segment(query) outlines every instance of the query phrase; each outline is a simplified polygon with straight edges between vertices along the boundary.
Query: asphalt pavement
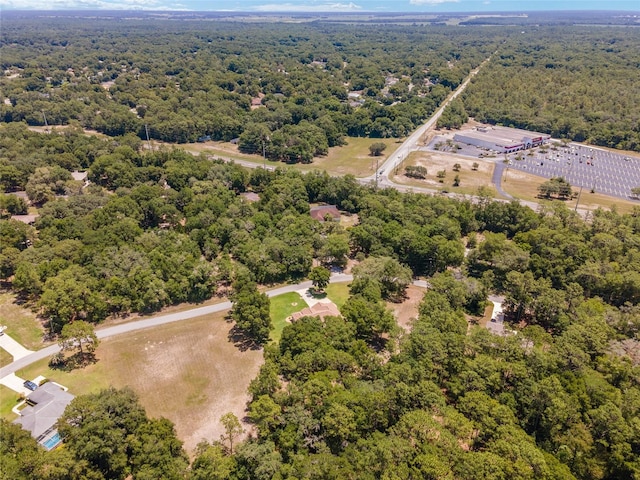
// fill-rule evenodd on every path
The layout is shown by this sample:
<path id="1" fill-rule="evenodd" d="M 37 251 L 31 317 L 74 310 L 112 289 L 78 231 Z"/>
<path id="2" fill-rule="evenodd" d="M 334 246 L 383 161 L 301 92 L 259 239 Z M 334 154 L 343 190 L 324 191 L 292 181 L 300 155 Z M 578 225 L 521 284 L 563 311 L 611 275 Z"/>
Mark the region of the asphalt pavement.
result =
<path id="1" fill-rule="evenodd" d="M 631 199 L 631 188 L 640 187 L 640 158 L 577 143 L 570 143 L 565 146 L 552 146 L 544 152 L 537 148 L 532 150 L 506 155 L 509 168 L 546 178 L 562 177 L 566 180 L 575 188 L 580 187 L 610 196 L 625 199 Z"/>

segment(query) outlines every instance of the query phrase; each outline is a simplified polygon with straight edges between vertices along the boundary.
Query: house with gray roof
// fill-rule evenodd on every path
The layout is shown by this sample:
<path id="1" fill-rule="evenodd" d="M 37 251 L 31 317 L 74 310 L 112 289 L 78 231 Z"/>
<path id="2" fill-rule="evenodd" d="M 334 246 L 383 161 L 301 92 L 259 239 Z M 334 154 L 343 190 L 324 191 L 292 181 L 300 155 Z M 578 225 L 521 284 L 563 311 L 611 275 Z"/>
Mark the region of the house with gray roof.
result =
<path id="1" fill-rule="evenodd" d="M 56 426 L 57 421 L 62 415 L 69 404 L 75 397 L 66 391 L 58 384 L 51 382 L 47 382 L 28 395 L 26 400 L 27 406 L 20 411 L 20 417 L 13 422 L 22 426 L 22 428 L 30 432 L 32 436 L 42 445 L 49 450 L 58 446 L 61 442 Z"/>

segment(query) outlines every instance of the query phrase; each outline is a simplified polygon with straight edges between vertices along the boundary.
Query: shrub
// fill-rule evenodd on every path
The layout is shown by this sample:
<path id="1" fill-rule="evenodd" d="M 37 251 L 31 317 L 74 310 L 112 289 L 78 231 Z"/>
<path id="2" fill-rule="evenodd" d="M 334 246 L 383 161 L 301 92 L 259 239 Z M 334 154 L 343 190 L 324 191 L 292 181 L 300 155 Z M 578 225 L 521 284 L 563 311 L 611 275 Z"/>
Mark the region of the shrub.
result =
<path id="1" fill-rule="evenodd" d="M 425 167 L 421 166 L 407 166 L 405 169 L 405 175 L 409 177 L 421 179 L 423 179 L 427 177 L 427 170 Z"/>

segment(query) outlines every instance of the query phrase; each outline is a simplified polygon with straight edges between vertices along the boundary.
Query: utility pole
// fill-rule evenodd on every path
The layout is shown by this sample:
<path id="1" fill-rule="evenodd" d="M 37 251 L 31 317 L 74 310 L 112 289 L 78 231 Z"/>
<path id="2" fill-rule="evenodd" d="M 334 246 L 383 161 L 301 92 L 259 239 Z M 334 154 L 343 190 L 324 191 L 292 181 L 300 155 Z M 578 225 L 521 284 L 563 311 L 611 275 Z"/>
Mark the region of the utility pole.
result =
<path id="1" fill-rule="evenodd" d="M 266 171 L 266 142 L 270 140 L 269 136 L 268 135 L 262 137 L 262 143 L 263 163 L 263 167 Z"/>
<path id="2" fill-rule="evenodd" d="M 148 148 L 151 152 L 152 148 L 150 141 L 148 126 L 149 125 L 145 124 L 146 138 L 147 138 Z"/>
<path id="3" fill-rule="evenodd" d="M 47 133 L 49 130 L 48 123 L 46 117 L 46 115 L 44 111 L 42 111 L 43 117 L 44 118 L 45 130 Z"/>
<path id="4" fill-rule="evenodd" d="M 583 186 L 581 185 L 579 192 L 577 196 L 577 199 L 574 211 L 576 211 L 576 213 L 578 208 L 580 197 L 582 192 Z"/>

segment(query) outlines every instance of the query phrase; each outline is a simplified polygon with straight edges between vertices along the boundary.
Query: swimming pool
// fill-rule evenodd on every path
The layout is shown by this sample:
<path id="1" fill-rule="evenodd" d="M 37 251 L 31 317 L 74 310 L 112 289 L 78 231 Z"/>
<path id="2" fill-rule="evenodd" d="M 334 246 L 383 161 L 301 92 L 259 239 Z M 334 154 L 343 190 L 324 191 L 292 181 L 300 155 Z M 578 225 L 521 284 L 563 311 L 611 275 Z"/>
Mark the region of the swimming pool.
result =
<path id="1" fill-rule="evenodd" d="M 57 431 L 53 436 L 44 441 L 42 444 L 47 450 L 52 450 L 61 443 L 61 440 L 60 435 Z"/>

